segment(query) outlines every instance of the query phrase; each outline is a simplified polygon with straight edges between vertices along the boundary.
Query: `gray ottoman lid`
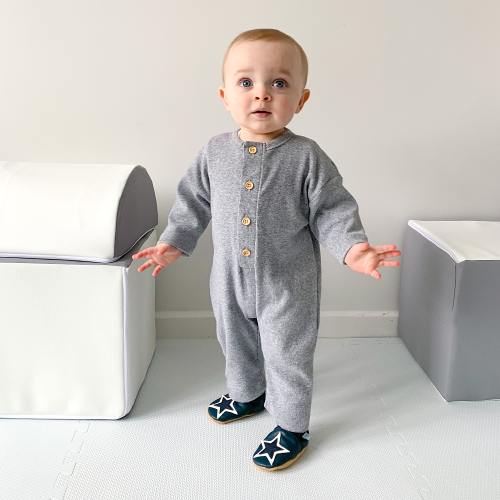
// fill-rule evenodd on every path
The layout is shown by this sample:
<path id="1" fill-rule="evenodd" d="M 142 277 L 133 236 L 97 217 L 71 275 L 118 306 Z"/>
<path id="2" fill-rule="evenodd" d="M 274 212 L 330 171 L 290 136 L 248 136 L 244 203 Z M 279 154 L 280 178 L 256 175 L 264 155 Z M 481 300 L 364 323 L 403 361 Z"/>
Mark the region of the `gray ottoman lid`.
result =
<path id="1" fill-rule="evenodd" d="M 11 162 L 0 162 L 0 257 L 10 257 L 75 260 L 106 263 L 115 261 L 132 249 L 137 242 L 159 223 L 154 188 L 150 177 L 145 168 L 139 165 L 111 164 L 90 164 Z"/>
<path id="2" fill-rule="evenodd" d="M 408 225 L 451 256 L 453 260 L 457 263 L 467 260 L 500 260 L 500 222 L 492 221 L 425 221 L 409 220 Z"/>

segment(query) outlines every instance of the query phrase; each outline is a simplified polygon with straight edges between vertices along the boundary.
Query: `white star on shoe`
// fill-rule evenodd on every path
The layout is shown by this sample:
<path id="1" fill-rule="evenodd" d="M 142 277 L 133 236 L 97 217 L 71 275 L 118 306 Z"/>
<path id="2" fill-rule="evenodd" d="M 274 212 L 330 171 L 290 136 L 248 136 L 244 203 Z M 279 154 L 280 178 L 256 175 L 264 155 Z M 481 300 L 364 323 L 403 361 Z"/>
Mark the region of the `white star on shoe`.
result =
<path id="1" fill-rule="evenodd" d="M 286 453 L 290 453 L 290 451 L 280 444 L 281 432 L 279 432 L 275 438 L 269 441 L 263 440 L 261 441 L 262 449 L 261 451 L 256 453 L 253 458 L 266 456 L 272 466 L 277 454 Z M 265 443 L 272 445 L 266 448 L 273 454 L 272 458 L 268 452 L 264 453 L 266 449 Z M 274 446 L 273 444 L 276 440 L 276 444 Z"/>
<path id="2" fill-rule="evenodd" d="M 222 415 L 226 412 L 231 413 L 238 415 L 238 412 L 235 410 L 234 405 L 234 400 L 223 395 L 218 401 L 213 404 L 212 404 L 208 406 L 217 410 L 217 420 L 219 420 L 221 416 Z M 223 402 L 224 399 L 230 403 Z M 225 407 L 224 408 L 221 412 L 221 407 Z"/>

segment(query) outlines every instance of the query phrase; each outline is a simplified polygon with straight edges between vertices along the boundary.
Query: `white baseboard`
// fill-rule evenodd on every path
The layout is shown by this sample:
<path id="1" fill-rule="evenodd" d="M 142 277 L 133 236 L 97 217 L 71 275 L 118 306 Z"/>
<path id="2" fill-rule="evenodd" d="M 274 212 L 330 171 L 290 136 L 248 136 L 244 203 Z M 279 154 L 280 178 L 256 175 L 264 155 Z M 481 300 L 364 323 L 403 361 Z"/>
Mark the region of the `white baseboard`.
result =
<path id="1" fill-rule="evenodd" d="M 330 338 L 371 337 L 397 337 L 397 325 L 398 311 L 321 311 L 319 332 L 317 337 Z M 212 311 L 157 311 L 156 316 L 156 338 L 176 338 L 180 339 L 191 338 L 209 338 L 216 339 L 216 322 Z"/>

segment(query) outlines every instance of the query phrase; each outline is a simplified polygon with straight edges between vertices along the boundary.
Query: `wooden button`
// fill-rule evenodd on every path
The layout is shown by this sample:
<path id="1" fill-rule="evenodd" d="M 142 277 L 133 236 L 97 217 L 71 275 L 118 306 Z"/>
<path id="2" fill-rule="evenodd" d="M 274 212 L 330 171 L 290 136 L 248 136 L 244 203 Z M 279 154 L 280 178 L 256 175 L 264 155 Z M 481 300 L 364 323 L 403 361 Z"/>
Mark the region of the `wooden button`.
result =
<path id="1" fill-rule="evenodd" d="M 253 189 L 254 185 L 253 182 L 249 181 L 247 181 L 245 185 L 246 189 L 250 190 Z"/>
<path id="2" fill-rule="evenodd" d="M 247 224 L 248 226 L 251 222 L 250 218 L 246 217 L 242 219 L 242 223 L 247 226 Z"/>
<path id="3" fill-rule="evenodd" d="M 257 152 L 257 148 L 255 146 L 251 146 L 249 147 L 249 151 L 251 154 L 255 154 Z"/>
<path id="4" fill-rule="evenodd" d="M 249 256 L 251 253 L 249 249 L 244 249 L 242 252 L 243 255 L 245 256 Z"/>

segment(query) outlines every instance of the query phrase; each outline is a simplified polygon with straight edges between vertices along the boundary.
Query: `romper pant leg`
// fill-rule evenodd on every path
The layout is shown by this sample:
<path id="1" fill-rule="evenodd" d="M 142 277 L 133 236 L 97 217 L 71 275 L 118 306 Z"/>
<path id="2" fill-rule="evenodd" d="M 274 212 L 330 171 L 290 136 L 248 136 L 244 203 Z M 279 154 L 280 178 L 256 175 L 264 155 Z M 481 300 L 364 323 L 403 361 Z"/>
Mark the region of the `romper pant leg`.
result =
<path id="1" fill-rule="evenodd" d="M 292 432 L 304 432 L 309 429 L 313 388 L 313 361 L 319 325 L 319 303 L 317 274 L 314 269 L 300 277 L 283 275 L 262 295 L 267 299 L 260 305 L 258 318 L 267 382 L 265 406 L 278 425 Z"/>
<path id="2" fill-rule="evenodd" d="M 260 341 L 260 335 L 255 310 L 255 276 L 254 269 L 245 269 L 235 265 L 236 269 L 231 273 L 229 268 L 217 268 L 212 272 L 210 281 L 212 304 L 216 321 L 217 337 L 225 357 L 226 363 L 225 372 L 229 397 L 239 402 L 248 402 L 254 400 L 265 392 L 266 386 L 263 358 Z"/>

